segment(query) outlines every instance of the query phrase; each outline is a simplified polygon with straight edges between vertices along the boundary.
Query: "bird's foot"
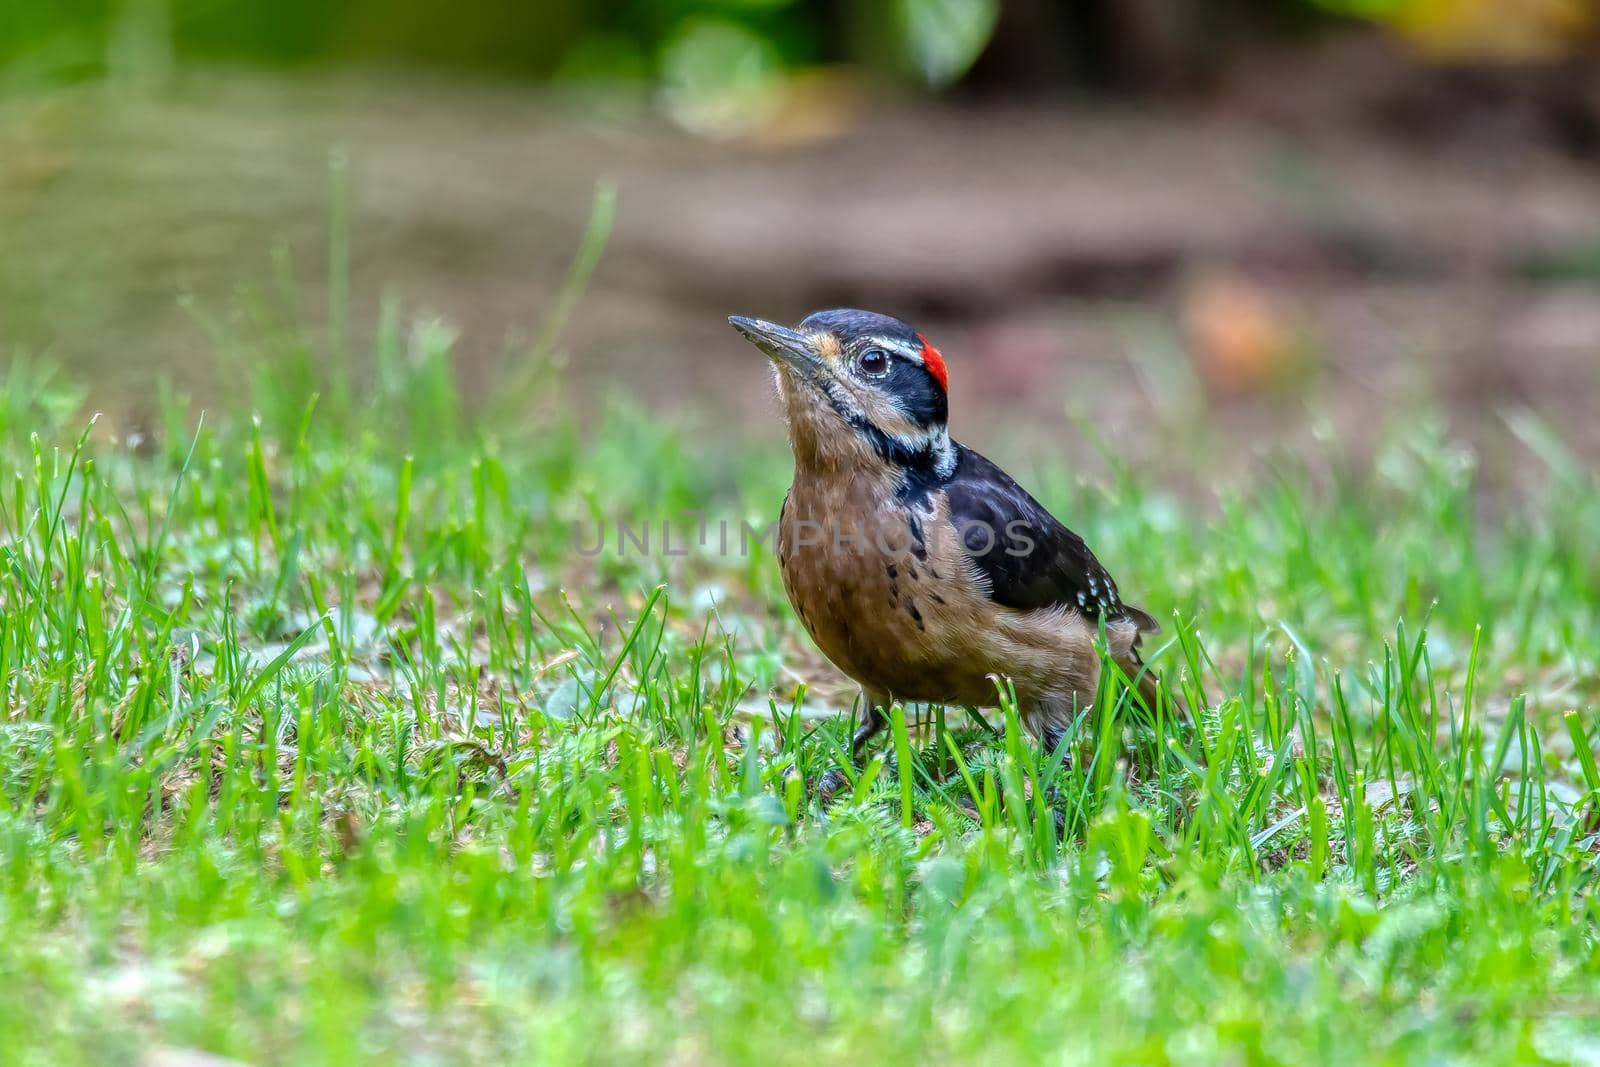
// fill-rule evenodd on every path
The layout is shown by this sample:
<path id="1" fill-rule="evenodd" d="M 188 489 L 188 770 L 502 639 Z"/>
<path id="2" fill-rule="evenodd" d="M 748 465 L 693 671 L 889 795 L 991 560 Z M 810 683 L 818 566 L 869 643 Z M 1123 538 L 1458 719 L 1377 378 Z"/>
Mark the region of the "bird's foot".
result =
<path id="1" fill-rule="evenodd" d="M 840 793 L 850 788 L 850 780 L 842 768 L 835 767 L 823 774 L 817 783 L 817 792 L 820 799 L 825 803 L 830 802 Z"/>

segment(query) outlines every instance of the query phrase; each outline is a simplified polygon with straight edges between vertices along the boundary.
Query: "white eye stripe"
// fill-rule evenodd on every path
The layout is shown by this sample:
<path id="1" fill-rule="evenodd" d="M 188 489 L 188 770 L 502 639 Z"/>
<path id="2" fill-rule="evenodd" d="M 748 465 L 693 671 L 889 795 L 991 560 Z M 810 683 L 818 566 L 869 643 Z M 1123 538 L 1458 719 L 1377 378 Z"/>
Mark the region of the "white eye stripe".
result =
<path id="1" fill-rule="evenodd" d="M 874 337 L 869 340 L 870 346 L 881 348 L 892 354 L 919 364 L 923 362 L 920 347 L 914 348 L 908 347 L 905 342 L 899 340 L 879 337 Z"/>

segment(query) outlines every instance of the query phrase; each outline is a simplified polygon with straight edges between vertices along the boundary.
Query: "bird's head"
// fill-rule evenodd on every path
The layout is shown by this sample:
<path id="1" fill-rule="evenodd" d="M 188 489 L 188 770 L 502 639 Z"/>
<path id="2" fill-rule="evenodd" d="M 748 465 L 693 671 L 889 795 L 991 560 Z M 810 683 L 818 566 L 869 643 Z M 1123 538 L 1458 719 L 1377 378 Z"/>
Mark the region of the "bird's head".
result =
<path id="1" fill-rule="evenodd" d="M 881 464 L 919 474 L 948 477 L 956 458 L 947 432 L 948 380 L 943 358 L 921 333 L 894 317 L 860 310 L 837 309 L 812 313 L 793 328 L 758 319 L 734 316 L 728 321 L 771 359 L 788 416 L 791 441 L 798 464 L 829 469 Z"/>

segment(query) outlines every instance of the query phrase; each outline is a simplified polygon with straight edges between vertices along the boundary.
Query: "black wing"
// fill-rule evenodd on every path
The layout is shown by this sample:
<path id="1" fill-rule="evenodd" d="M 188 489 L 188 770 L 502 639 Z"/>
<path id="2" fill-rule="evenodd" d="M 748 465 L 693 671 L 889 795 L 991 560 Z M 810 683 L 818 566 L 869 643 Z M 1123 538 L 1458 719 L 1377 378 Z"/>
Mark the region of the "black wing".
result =
<path id="1" fill-rule="evenodd" d="M 958 445 L 958 465 L 946 486 L 952 520 L 979 572 L 988 578 L 993 601 L 1021 611 L 1066 605 L 1092 619 L 1130 619 L 1144 632 L 1159 631 L 1159 625 L 1148 613 L 1122 602 L 1114 581 L 1081 537 L 1064 526 L 998 466 L 971 449 Z"/>

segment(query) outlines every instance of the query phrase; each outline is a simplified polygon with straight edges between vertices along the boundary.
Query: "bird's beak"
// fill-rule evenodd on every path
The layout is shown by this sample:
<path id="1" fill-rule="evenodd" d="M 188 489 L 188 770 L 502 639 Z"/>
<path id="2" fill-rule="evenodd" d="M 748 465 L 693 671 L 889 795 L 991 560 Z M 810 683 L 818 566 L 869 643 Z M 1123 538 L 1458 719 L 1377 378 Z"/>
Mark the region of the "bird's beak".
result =
<path id="1" fill-rule="evenodd" d="M 729 318 L 729 323 L 769 357 L 807 377 L 815 375 L 822 367 L 822 362 L 806 335 L 788 327 L 760 319 L 734 315 Z"/>

